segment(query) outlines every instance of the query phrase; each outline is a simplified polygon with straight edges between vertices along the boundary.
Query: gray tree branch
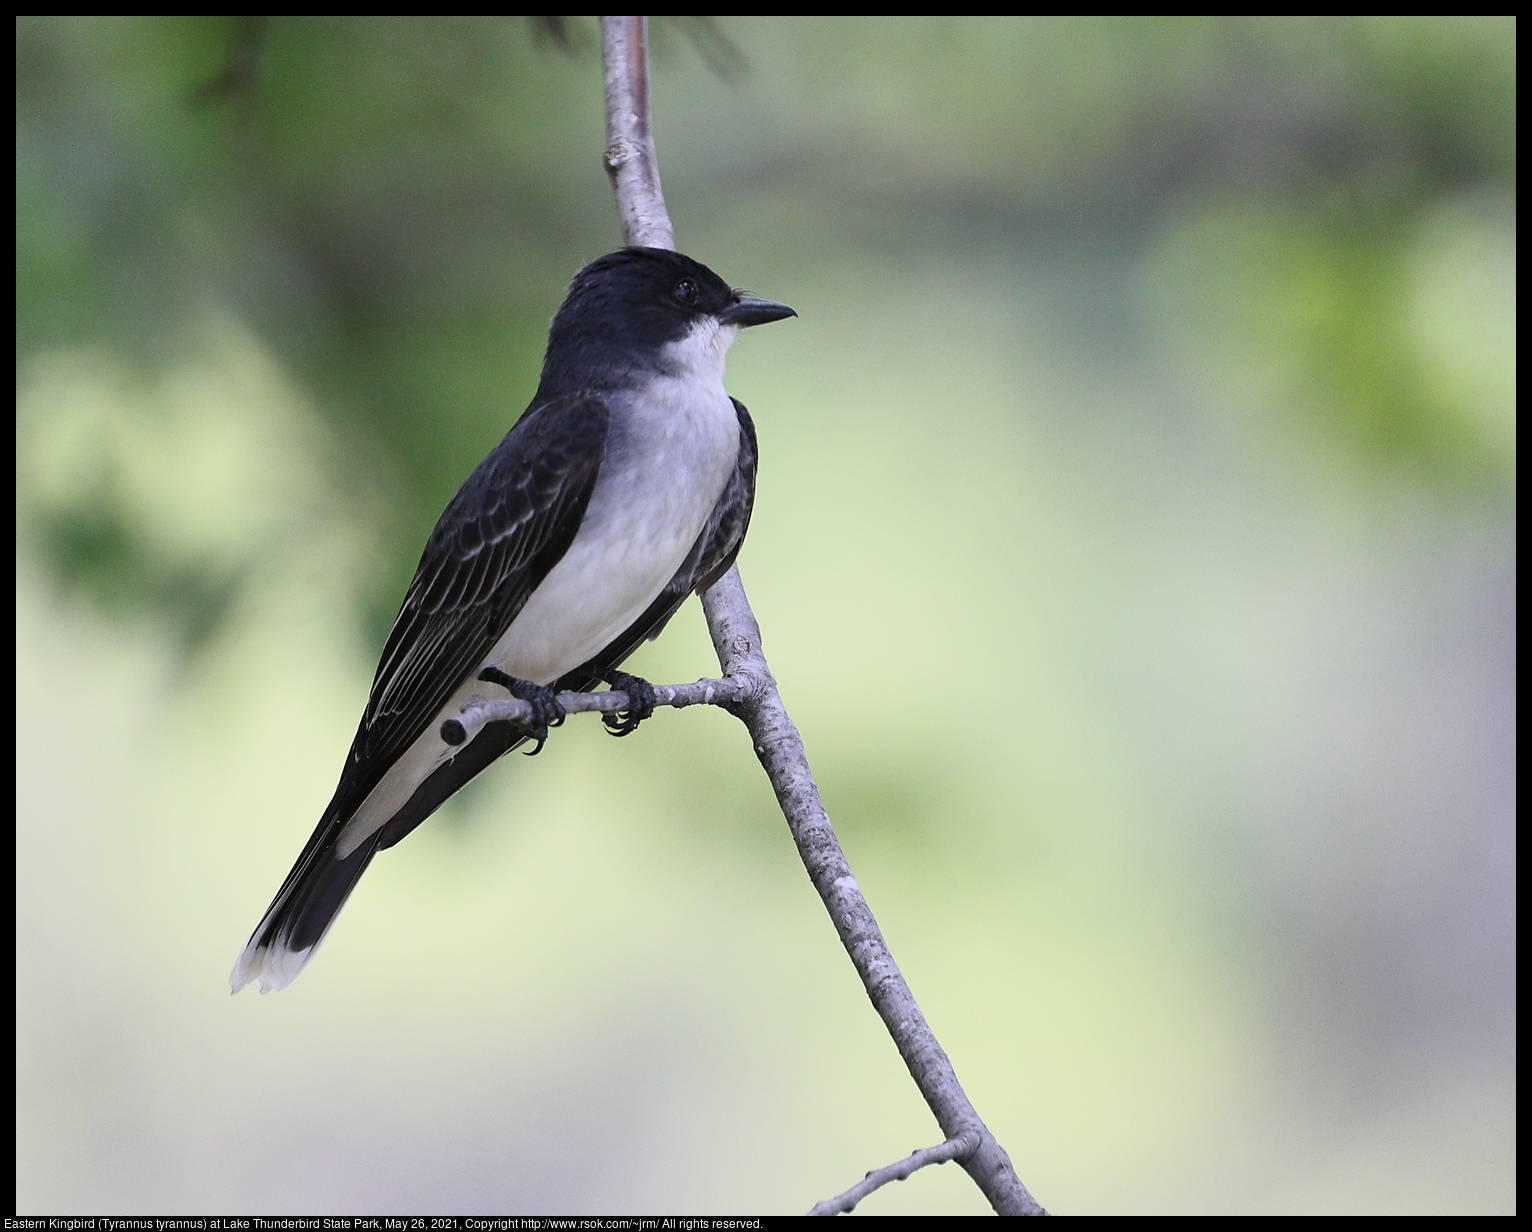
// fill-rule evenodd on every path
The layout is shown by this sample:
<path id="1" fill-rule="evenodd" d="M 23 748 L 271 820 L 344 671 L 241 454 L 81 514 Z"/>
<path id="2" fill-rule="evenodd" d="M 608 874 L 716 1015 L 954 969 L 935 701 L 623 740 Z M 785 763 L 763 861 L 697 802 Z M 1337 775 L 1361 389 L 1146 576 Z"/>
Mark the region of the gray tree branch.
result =
<path id="1" fill-rule="evenodd" d="M 531 703 L 514 698 L 490 699 L 474 694 L 464 704 L 457 719 L 444 722 L 440 734 L 446 743 L 456 746 L 466 743 L 484 724 L 494 721 L 507 721 L 530 730 L 535 711 Z M 656 705 L 680 708 L 702 704 L 724 705 L 737 703 L 744 695 L 748 685 L 741 681 L 703 678 L 689 685 L 654 685 Z M 631 704 L 627 693 L 621 689 L 591 693 L 560 692 L 555 697 L 566 714 L 590 712 L 613 713 L 628 709 Z"/>
<path id="2" fill-rule="evenodd" d="M 863 1181 L 837 1197 L 820 1202 L 807 1213 L 812 1216 L 824 1216 L 851 1212 L 860 1201 L 873 1191 L 892 1181 L 902 1181 L 922 1167 L 968 1157 L 977 1145 L 977 1136 L 970 1135 L 949 1140 L 934 1147 L 917 1150 L 905 1159 L 881 1169 L 869 1172 Z"/>
<path id="3" fill-rule="evenodd" d="M 673 233 L 661 190 L 650 123 L 647 18 L 643 16 L 601 16 L 600 21 L 604 77 L 607 143 L 604 162 L 612 181 L 626 244 L 674 249 Z"/>
<path id="4" fill-rule="evenodd" d="M 839 845 L 812 776 L 799 733 L 786 712 L 763 653 L 759 628 L 746 598 L 737 568 L 731 568 L 701 599 L 725 680 L 698 684 L 729 684 L 712 699 L 745 722 L 806 868 L 870 997 L 948 1142 L 961 1144 L 949 1157 L 958 1159 L 999 1215 L 1046 1215 L 1022 1183 L 1005 1152 L 975 1111 L 893 959 Z M 649 123 L 646 18 L 603 16 L 601 22 L 607 118 L 606 166 L 612 178 L 625 239 L 630 244 L 674 248 L 673 234 L 662 196 Z"/>

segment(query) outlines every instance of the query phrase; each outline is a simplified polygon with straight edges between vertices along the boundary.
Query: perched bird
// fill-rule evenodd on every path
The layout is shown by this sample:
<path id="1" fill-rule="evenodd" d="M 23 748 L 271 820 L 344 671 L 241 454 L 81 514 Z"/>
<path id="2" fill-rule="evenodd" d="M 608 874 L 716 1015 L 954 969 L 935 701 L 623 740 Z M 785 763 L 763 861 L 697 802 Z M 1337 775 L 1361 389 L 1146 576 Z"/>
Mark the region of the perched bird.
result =
<path id="1" fill-rule="evenodd" d="M 450 501 L 430 536 L 381 657 L 366 706 L 331 803 L 231 972 L 233 991 L 255 982 L 262 993 L 287 986 L 307 963 L 375 853 L 399 842 L 469 780 L 530 736 L 507 721 L 486 723 L 468 741 L 455 719 L 469 695 L 501 689 L 534 705 L 537 748 L 563 717 L 556 691 L 587 691 L 600 679 L 629 692 L 630 709 L 603 719 L 615 734 L 625 735 L 654 709 L 652 687 L 617 668 L 644 640 L 656 637 L 687 596 L 706 589 L 731 566 L 745 534 L 755 493 L 756 439 L 749 413 L 723 387 L 725 353 L 742 328 L 796 315 L 790 307 L 735 292 L 708 267 L 676 251 L 626 247 L 580 269 L 551 325 L 538 389 L 527 410 Z"/>

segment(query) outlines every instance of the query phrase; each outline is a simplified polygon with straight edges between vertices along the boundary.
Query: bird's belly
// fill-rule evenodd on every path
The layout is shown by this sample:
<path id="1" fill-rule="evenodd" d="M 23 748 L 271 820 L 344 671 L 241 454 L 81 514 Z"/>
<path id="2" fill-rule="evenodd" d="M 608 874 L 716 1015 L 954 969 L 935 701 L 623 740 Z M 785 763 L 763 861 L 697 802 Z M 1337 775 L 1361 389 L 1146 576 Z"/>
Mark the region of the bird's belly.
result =
<path id="1" fill-rule="evenodd" d="M 625 478 L 596 488 L 582 526 L 571 546 L 529 598 L 485 661 L 513 676 L 546 685 L 595 656 L 637 620 L 676 573 L 713 510 L 738 456 L 736 425 L 728 453 L 720 449 L 699 468 L 695 456 L 686 459 L 691 471 L 682 482 L 675 468 L 663 464 L 627 469 Z"/>
<path id="2" fill-rule="evenodd" d="M 637 620 L 679 568 L 711 507 L 699 515 L 661 525 L 653 518 L 618 526 L 584 527 L 567 552 L 537 588 L 486 661 L 513 676 L 546 685 L 589 660 Z"/>
<path id="3" fill-rule="evenodd" d="M 601 541 L 575 542 L 530 598 L 486 661 L 513 676 L 546 685 L 591 659 L 637 619 L 679 567 L 697 532 L 684 540 L 675 534 L 613 536 Z"/>

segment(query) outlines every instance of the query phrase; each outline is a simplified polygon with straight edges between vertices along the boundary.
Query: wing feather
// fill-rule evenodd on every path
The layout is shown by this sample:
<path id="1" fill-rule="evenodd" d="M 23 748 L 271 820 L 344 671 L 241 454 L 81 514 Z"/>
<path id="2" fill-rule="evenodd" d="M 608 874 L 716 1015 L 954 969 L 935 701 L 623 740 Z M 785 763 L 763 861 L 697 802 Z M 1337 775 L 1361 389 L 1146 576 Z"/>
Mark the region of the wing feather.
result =
<path id="1" fill-rule="evenodd" d="M 341 787 L 354 808 L 422 732 L 468 675 L 476 668 L 575 537 L 604 458 L 609 416 L 605 403 L 594 393 L 580 392 L 530 409 L 461 487 L 434 528 L 386 644 Z"/>

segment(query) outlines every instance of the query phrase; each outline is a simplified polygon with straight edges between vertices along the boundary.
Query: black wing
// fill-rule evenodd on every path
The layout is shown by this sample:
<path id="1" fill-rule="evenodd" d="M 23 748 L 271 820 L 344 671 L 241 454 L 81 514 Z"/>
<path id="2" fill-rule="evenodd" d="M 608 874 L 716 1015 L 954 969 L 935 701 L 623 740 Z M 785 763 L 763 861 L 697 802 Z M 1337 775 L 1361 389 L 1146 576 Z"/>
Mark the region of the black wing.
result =
<path id="1" fill-rule="evenodd" d="M 419 737 L 449 698 L 488 654 L 530 596 L 569 547 L 578 530 L 604 457 L 609 417 L 604 401 L 590 392 L 579 392 L 529 410 L 461 487 L 434 527 L 382 654 L 350 762 L 362 800 L 392 764 Z"/>
<path id="2" fill-rule="evenodd" d="M 578 392 L 528 410 L 453 497 L 430 536 L 381 658 L 369 698 L 336 792 L 257 931 L 257 937 L 287 930 L 297 949 L 318 940 L 375 851 L 398 838 L 376 835 L 349 855 L 326 864 L 315 863 L 395 761 L 410 747 L 495 643 L 576 536 L 604 457 L 610 415 L 604 401 L 590 392 Z"/>

